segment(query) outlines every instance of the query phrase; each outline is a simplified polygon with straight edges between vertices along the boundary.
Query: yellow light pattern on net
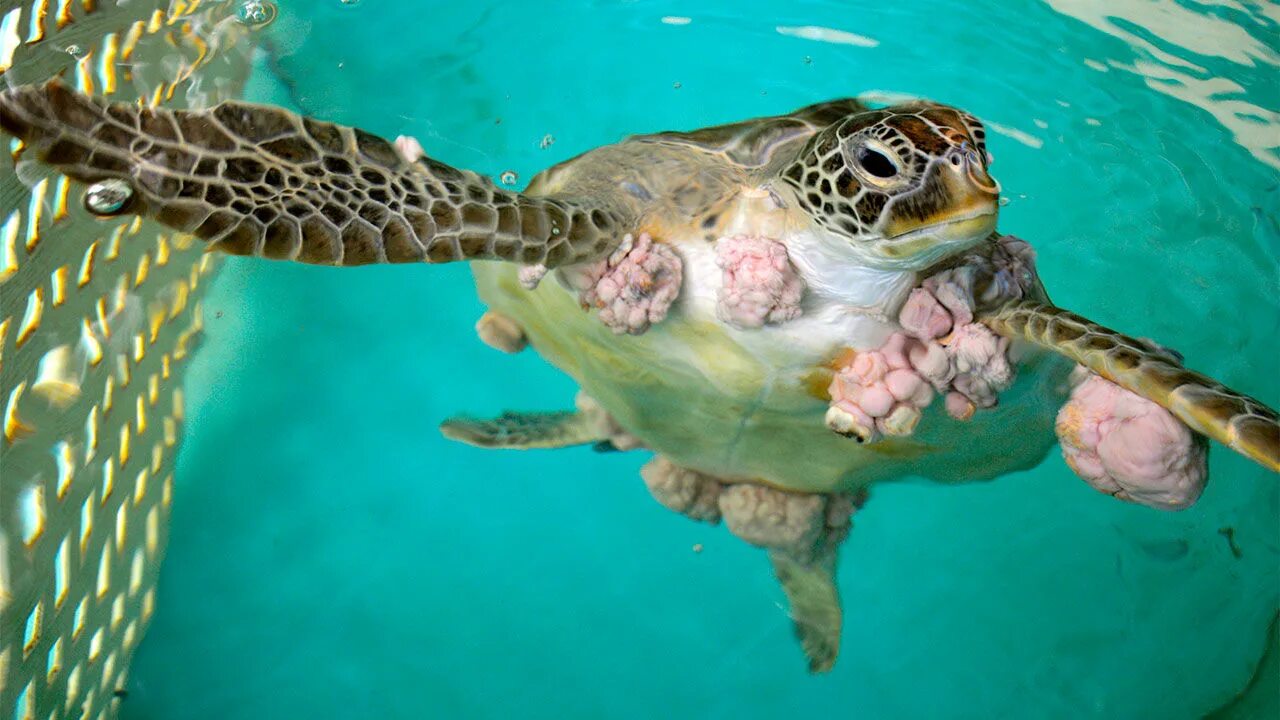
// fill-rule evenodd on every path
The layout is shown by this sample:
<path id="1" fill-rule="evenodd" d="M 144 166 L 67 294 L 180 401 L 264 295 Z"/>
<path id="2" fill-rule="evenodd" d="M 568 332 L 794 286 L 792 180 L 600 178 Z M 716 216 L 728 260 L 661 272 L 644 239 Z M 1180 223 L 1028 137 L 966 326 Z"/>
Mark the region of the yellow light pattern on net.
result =
<path id="1" fill-rule="evenodd" d="M 110 498 L 114 490 L 115 484 L 115 470 L 110 460 L 102 463 L 102 474 L 101 487 L 102 491 L 101 504 L 105 505 Z"/>
<path id="2" fill-rule="evenodd" d="M 12 65 L 14 53 L 22 43 L 18 30 L 22 8 L 18 7 L 9 11 L 0 21 L 0 72 L 7 71 Z"/>
<path id="3" fill-rule="evenodd" d="M 135 421 L 137 434 L 140 436 L 144 435 L 147 429 L 146 403 L 143 395 L 138 395 L 135 401 Z"/>
<path id="4" fill-rule="evenodd" d="M 0 230 L 0 283 L 6 281 L 16 273 L 19 266 L 16 251 L 16 244 L 19 233 L 19 226 L 21 222 L 21 211 L 14 210 Z"/>
<path id="5" fill-rule="evenodd" d="M 130 457 L 131 437 L 130 426 L 127 421 L 121 426 L 119 443 L 118 458 L 119 467 L 123 468 L 127 463 Z"/>
<path id="6" fill-rule="evenodd" d="M 125 503 L 118 507 L 115 528 L 115 539 L 117 552 L 122 552 L 125 548 L 127 537 L 127 518 L 129 505 Z"/>
<path id="7" fill-rule="evenodd" d="M 151 264 L 151 258 L 149 253 L 143 253 L 139 258 L 137 266 L 133 286 L 137 287 L 142 285 L 148 277 Z"/>
<path id="8" fill-rule="evenodd" d="M 55 459 L 57 470 L 57 496 L 60 501 L 66 494 L 75 478 L 76 467 L 71 444 L 66 441 L 60 441 L 55 447 Z"/>
<path id="9" fill-rule="evenodd" d="M 117 85 L 116 67 L 120 44 L 119 37 L 117 33 L 109 33 L 104 37 L 102 57 L 99 63 L 99 72 L 103 85 L 103 93 L 107 95 L 115 94 Z"/>
<path id="10" fill-rule="evenodd" d="M 107 242 L 104 259 L 112 261 L 118 258 L 126 226 L 122 224 L 114 228 Z"/>
<path id="11" fill-rule="evenodd" d="M 44 287 L 37 287 L 28 295 L 28 303 L 15 340 L 15 346 L 20 347 L 27 341 L 38 328 L 44 313 Z"/>
<path id="12" fill-rule="evenodd" d="M 164 446 L 160 443 L 156 443 L 152 448 L 152 460 L 150 468 L 151 472 L 158 473 L 162 465 L 164 458 Z"/>
<path id="13" fill-rule="evenodd" d="M 92 71 L 92 61 L 95 54 L 93 50 L 89 50 L 79 61 L 76 66 L 76 85 L 77 89 L 86 94 L 93 95 L 97 94 Z"/>
<path id="14" fill-rule="evenodd" d="M 137 21 L 132 24 L 127 32 L 121 48 L 121 59 L 126 62 L 130 60 L 139 41 L 144 33 L 146 25 L 145 21 Z"/>
<path id="15" fill-rule="evenodd" d="M 51 303 L 54 308 L 60 306 L 65 302 L 67 295 L 67 288 L 69 279 L 70 271 L 68 266 L 62 265 L 51 274 L 51 286 L 52 292 Z"/>
<path id="16" fill-rule="evenodd" d="M 167 235 L 163 233 L 157 233 L 157 246 L 155 256 L 155 264 L 158 266 L 164 266 L 168 264 L 171 252 L 169 240 Z"/>
<path id="17" fill-rule="evenodd" d="M 114 376 L 108 375 L 104 384 L 104 388 L 102 404 L 102 409 L 104 414 L 108 413 L 113 409 L 114 395 L 114 391 L 116 384 Z"/>
<path id="18" fill-rule="evenodd" d="M 150 469 L 144 468 L 137 475 L 135 479 L 134 500 L 134 506 L 139 505 L 145 498 L 147 490 L 150 473 Z"/>
<path id="19" fill-rule="evenodd" d="M 40 227 L 45 204 L 45 200 L 48 188 L 48 178 L 42 178 L 31 188 L 31 197 L 28 207 L 28 219 L 25 246 L 29 254 L 35 249 L 41 238 L 40 233 Z"/>
<path id="20" fill-rule="evenodd" d="M 56 16 L 56 27 L 60 30 L 72 22 L 73 18 L 71 11 L 72 0 L 58 0 L 58 8 Z"/>
<path id="21" fill-rule="evenodd" d="M 100 412 L 99 407 L 95 404 L 91 409 L 86 421 L 85 428 L 86 441 L 84 462 L 87 463 L 91 461 L 96 453 L 98 445 L 98 428 L 100 417 Z"/>
<path id="22" fill-rule="evenodd" d="M 19 692 L 8 712 L 16 719 L 80 716 L 105 720 L 113 715 L 112 691 L 123 682 L 132 650 L 154 608 L 154 564 L 159 558 L 168 504 L 172 502 L 171 451 L 179 440 L 182 395 L 163 385 L 182 376 L 174 361 L 187 356 L 202 325 L 193 291 L 216 265 L 192 252 L 192 237 L 164 232 L 138 218 L 102 224 L 86 220 L 78 205 L 79 184 L 56 174 L 23 187 L 11 173 L 0 179 L 0 279 L 9 302 L 0 321 L 0 364 L 4 359 L 4 451 L 22 468 L 25 453 L 35 452 L 46 463 L 34 486 L 27 477 L 1 486 L 41 489 L 49 495 L 49 524 L 33 546 L 46 558 L 33 583 L 26 567 L 16 589 L 0 576 L 0 603 L 19 620 L 41 608 L 30 633 L 0 644 L 0 684 Z M 137 0 L 103 3 L 92 0 L 17 0 L 0 6 L 0 75 L 19 62 L 39 73 L 62 65 L 64 77 L 82 92 L 110 96 L 139 93 L 141 103 L 186 102 L 186 88 L 199 88 L 200 102 L 216 101 L 236 93 L 246 31 L 236 23 L 225 22 L 229 3 L 214 4 L 208 18 L 192 19 L 200 0 Z M 213 56 L 221 61 L 216 81 L 198 75 Z M 68 414 L 85 417 L 72 428 L 44 420 Z M 6 147 L 18 163 L 26 146 L 11 139 Z M 134 394 L 128 391 L 132 373 L 147 380 Z M 25 56 L 25 40 L 40 42 L 40 48 Z M 103 277 L 102 268 L 123 259 L 122 264 Z M 12 83 L 40 81 L 28 72 Z M 62 53 L 74 43 L 89 50 Z M 127 419 L 127 435 L 116 436 Z M 61 37 L 64 26 L 77 30 Z"/>
<path id="23" fill-rule="evenodd" d="M 56 224 L 68 217 L 69 211 L 69 206 L 70 180 L 65 176 L 59 175 L 56 181 L 56 187 L 54 195 L 53 213 L 52 222 Z"/>
<path id="24" fill-rule="evenodd" d="M 18 405 L 27 387 L 27 382 L 21 382 L 10 392 L 4 415 L 4 436 L 11 443 L 34 432 L 34 428 L 28 425 L 20 418 Z"/>
<path id="25" fill-rule="evenodd" d="M 45 37 L 45 31 L 44 22 L 48 13 L 48 0 L 35 0 L 32 7 L 27 43 L 32 44 L 42 41 Z"/>
<path id="26" fill-rule="evenodd" d="M 100 246 L 100 242 L 95 239 L 85 251 L 79 272 L 77 276 L 77 286 L 82 288 L 88 284 L 92 279 L 92 275 L 97 252 Z"/>
<path id="27" fill-rule="evenodd" d="M 86 318 L 82 320 L 82 325 L 80 343 L 90 367 L 96 367 L 102 360 L 104 356 L 104 350 L 94 333 L 90 321 Z"/>

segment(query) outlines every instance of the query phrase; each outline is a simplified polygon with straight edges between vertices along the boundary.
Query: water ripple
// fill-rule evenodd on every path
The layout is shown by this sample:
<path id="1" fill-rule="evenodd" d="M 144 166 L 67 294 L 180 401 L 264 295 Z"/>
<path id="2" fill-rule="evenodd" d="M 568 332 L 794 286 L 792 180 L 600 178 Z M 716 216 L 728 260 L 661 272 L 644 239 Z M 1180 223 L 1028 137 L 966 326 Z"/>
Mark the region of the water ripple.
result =
<path id="1" fill-rule="evenodd" d="M 1261 65 L 1280 66 L 1280 53 L 1252 35 L 1244 26 L 1185 8 L 1169 0 L 1115 0 L 1104 5 L 1084 0 L 1044 0 L 1052 9 L 1123 41 L 1152 59 L 1138 57 L 1131 63 L 1111 59 L 1106 65 L 1140 76 L 1151 89 L 1203 109 L 1232 134 L 1234 140 L 1262 163 L 1280 170 L 1280 114 L 1247 100 L 1248 91 L 1236 82 L 1213 74 L 1210 69 L 1177 53 L 1193 54 L 1202 58 L 1217 58 L 1252 68 Z M 1256 18 L 1250 9 L 1230 0 L 1223 0 L 1217 4 Z M 1088 66 L 1102 71 L 1106 66 L 1091 59 Z M 1275 5 L 1266 11 L 1275 14 Z"/>
<path id="2" fill-rule="evenodd" d="M 823 42 L 869 48 L 876 48 L 880 44 L 878 40 L 846 31 L 818 26 L 777 26 L 775 31 L 784 35 Z"/>

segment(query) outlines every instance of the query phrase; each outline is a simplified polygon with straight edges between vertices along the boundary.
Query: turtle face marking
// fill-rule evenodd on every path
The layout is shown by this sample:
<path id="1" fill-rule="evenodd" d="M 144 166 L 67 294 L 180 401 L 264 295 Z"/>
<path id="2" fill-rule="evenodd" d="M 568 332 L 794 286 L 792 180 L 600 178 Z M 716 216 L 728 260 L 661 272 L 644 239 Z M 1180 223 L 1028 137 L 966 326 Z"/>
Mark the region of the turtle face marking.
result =
<path id="1" fill-rule="evenodd" d="M 985 148 L 985 129 L 973 115 L 945 106 L 929 103 L 914 103 L 850 115 L 817 134 L 806 146 L 799 158 L 782 172 L 781 181 L 794 190 L 800 206 L 808 212 L 819 227 L 851 243 L 857 253 L 873 266 L 912 269 L 927 266 L 988 236 L 995 226 L 1000 185 L 986 171 L 991 159 Z"/>

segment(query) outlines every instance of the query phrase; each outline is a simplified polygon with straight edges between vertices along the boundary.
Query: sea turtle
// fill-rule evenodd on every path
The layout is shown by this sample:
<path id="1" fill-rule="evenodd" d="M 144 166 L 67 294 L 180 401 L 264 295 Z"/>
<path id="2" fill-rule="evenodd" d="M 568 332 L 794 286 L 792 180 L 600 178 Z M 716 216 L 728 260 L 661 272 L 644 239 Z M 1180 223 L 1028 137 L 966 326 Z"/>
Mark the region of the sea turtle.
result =
<path id="1" fill-rule="evenodd" d="M 1273 409 L 1182 367 L 1177 353 L 1111 331 L 1050 305 L 1025 242 L 995 233 L 999 186 L 989 174 L 983 124 L 966 112 L 928 101 L 874 109 L 854 99 L 825 102 L 782 115 L 700 130 L 639 136 L 585 153 L 539 174 L 522 194 L 497 187 L 487 178 L 434 161 L 409 137 L 394 142 L 271 107 L 232 102 L 197 112 L 105 103 L 55 82 L 0 91 L 0 127 L 23 142 L 19 152 L 92 186 L 87 205 L 98 214 L 134 213 L 197 236 L 222 252 L 333 265 L 476 260 L 475 280 L 489 311 L 476 327 L 484 341 L 508 352 L 530 345 L 582 387 L 576 410 L 445 421 L 447 436 L 487 447 L 532 448 L 592 444 L 609 449 L 649 448 L 657 454 L 642 473 L 655 499 L 693 518 L 726 524 L 734 534 L 768 549 L 812 671 L 830 669 L 838 649 L 841 613 L 835 583 L 836 551 L 869 484 L 911 475 L 949 482 L 993 477 L 1038 462 L 1052 441 L 1053 409 L 1076 387 L 1055 421 L 1069 463 L 1091 484 L 1118 497 L 1165 508 L 1185 507 L 1197 498 L 1204 483 L 1206 434 L 1274 469 L 1280 468 L 1280 424 Z"/>

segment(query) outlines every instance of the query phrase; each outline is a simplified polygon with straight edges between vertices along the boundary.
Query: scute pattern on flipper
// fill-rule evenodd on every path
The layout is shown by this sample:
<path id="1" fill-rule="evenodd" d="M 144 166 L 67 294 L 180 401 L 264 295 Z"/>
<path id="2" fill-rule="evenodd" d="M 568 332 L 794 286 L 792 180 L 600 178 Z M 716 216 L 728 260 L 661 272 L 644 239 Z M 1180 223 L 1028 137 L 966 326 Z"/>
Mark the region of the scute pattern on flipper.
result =
<path id="1" fill-rule="evenodd" d="M 81 94 L 56 80 L 40 86 L 21 86 L 0 92 L 0 128 L 24 140 L 32 151 L 55 169 L 87 183 L 116 177 L 130 183 L 137 192 L 124 212 L 152 217 L 175 229 L 195 234 L 223 252 L 324 264 L 355 265 L 386 262 L 445 262 L 468 259 L 496 259 L 556 267 L 607 255 L 625 233 L 625 212 L 606 204 L 560 198 L 532 198 L 498 188 L 488 178 L 425 158 L 407 163 L 391 143 L 360 130 L 304 118 L 281 109 L 230 101 L 205 111 L 178 111 L 107 102 Z"/>
<path id="2" fill-rule="evenodd" d="M 1023 300 L 979 315 L 978 319 L 1002 335 L 1026 339 L 1059 352 L 1118 385 L 1164 407 L 1193 429 L 1218 441 L 1275 471 L 1280 473 L 1280 416 L 1264 404 L 1182 366 L 1176 355 L 1149 342 L 1129 337 L 1064 310 L 1035 301 Z"/>

